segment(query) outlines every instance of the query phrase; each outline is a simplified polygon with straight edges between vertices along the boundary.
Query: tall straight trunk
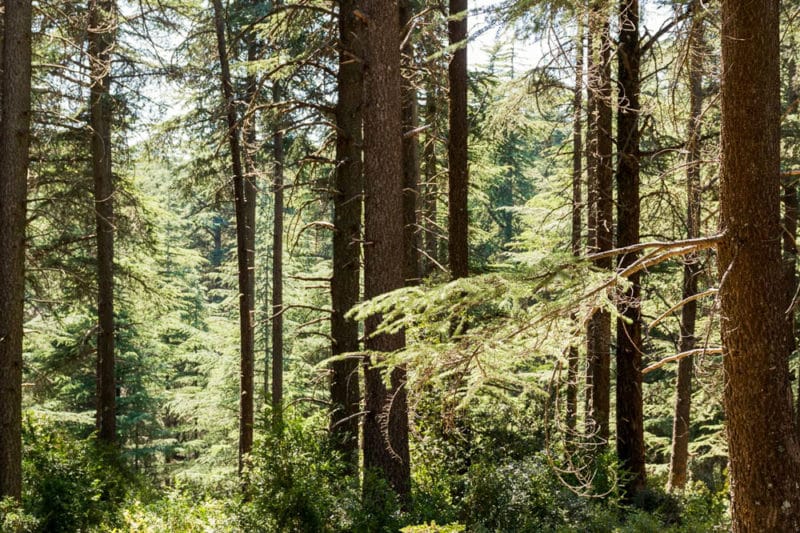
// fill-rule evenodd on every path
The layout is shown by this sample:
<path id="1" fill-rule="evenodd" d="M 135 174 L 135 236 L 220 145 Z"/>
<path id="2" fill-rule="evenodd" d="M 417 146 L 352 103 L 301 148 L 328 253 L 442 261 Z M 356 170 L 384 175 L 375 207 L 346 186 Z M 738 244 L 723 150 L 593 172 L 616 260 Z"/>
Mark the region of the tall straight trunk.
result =
<path id="1" fill-rule="evenodd" d="M 701 198 L 700 165 L 700 135 L 703 94 L 702 90 L 703 76 L 704 35 L 702 14 L 694 14 L 691 27 L 689 51 L 690 117 L 688 126 L 687 155 L 687 238 L 692 239 L 700 236 Z M 679 361 L 677 378 L 670 467 L 668 485 L 669 490 L 682 490 L 686 485 L 688 466 L 689 429 L 691 406 L 693 357 L 685 357 Z M 695 326 L 697 314 L 697 301 L 693 300 L 684 304 L 681 313 L 681 325 L 679 347 L 680 353 L 692 350 L 695 346 Z M 700 259 L 698 254 L 694 253 L 686 256 L 684 265 L 682 299 L 686 300 L 697 294 L 700 271 Z"/>
<path id="2" fill-rule="evenodd" d="M 775 0 L 756 0 L 749 2 L 725 0 L 722 5 L 721 125 L 720 222 L 724 234 L 718 246 L 722 334 L 726 382 L 723 396 L 727 422 L 733 532 L 800 531 L 800 493 L 796 488 L 800 474 L 800 448 L 793 418 L 792 392 L 788 364 L 791 331 L 785 314 L 791 300 L 783 284 L 774 281 L 783 278 L 784 269 L 781 256 L 780 184 L 779 2 Z"/>
<path id="3" fill-rule="evenodd" d="M 337 162 L 334 187 L 333 271 L 331 285 L 332 306 L 333 310 L 331 326 L 333 356 L 359 351 L 359 334 L 357 322 L 344 316 L 358 302 L 360 293 L 361 227 L 364 182 L 361 149 L 362 145 L 362 105 L 363 96 L 362 25 L 356 14 L 358 0 L 339 0 L 339 48 L 338 97 L 336 112 L 337 135 L 336 156 Z M 334 444 L 347 461 L 351 473 L 358 472 L 358 416 L 360 399 L 358 359 L 353 357 L 331 363 L 331 431 Z"/>
<path id="4" fill-rule="evenodd" d="M 225 34 L 225 14 L 220 0 L 213 0 L 215 27 L 220 64 L 220 77 L 226 112 L 227 134 L 232 163 L 236 224 L 240 327 L 240 382 L 239 449 L 238 462 L 240 475 L 243 471 L 247 455 L 252 451 L 254 414 L 254 336 L 252 308 L 253 297 L 249 293 L 252 286 L 251 279 L 252 273 L 249 267 L 249 253 L 250 231 L 248 227 L 248 206 L 244 172 L 241 155 L 240 127 L 235 106 L 235 98 L 230 71 Z"/>
<path id="5" fill-rule="evenodd" d="M 92 131 L 91 149 L 96 227 L 98 304 L 97 369 L 97 411 L 96 416 L 99 439 L 110 444 L 116 442 L 116 397 L 114 319 L 114 183 L 112 169 L 111 127 L 113 106 L 110 90 L 111 78 L 111 51 L 114 45 L 116 29 L 115 2 L 108 0 L 90 0 L 88 37 L 91 84 L 90 93 L 90 123 Z"/>
<path id="6" fill-rule="evenodd" d="M 579 15 L 577 22 L 577 32 L 575 42 L 576 49 L 575 56 L 575 84 L 573 98 L 573 154 L 571 232 L 571 249 L 574 257 L 580 257 L 582 250 L 582 216 L 583 138 L 582 131 L 583 81 L 584 55 L 583 51 L 584 41 L 584 25 Z M 570 440 L 577 427 L 579 353 L 578 346 L 574 344 L 569 347 L 566 408 L 566 422 Z"/>
<path id="7" fill-rule="evenodd" d="M 617 132 L 619 150 L 617 174 L 617 246 L 624 247 L 640 243 L 640 203 L 639 192 L 640 170 L 639 152 L 640 136 L 639 127 L 640 71 L 639 0 L 620 0 L 619 9 L 618 81 L 619 91 L 618 101 Z M 646 487 L 646 479 L 643 422 L 642 379 L 641 369 L 642 353 L 641 294 L 640 277 L 637 273 L 629 277 L 632 286 L 620 296 L 618 307 L 621 316 L 617 321 L 616 376 L 616 434 L 617 454 L 622 466 L 630 475 L 623 488 L 628 499 Z M 636 261 L 638 254 L 630 253 L 620 257 L 620 268 L 625 268 Z"/>
<path id="8" fill-rule="evenodd" d="M 427 126 L 423 151 L 425 182 L 423 200 L 424 214 L 423 218 L 424 232 L 424 244 L 425 256 L 423 264 L 423 275 L 431 275 L 439 261 L 439 229 L 437 224 L 438 210 L 439 179 L 438 172 L 436 145 L 438 141 L 438 127 L 437 90 L 432 80 L 426 88 L 425 114 Z"/>
<path id="9" fill-rule="evenodd" d="M 453 278 L 467 277 L 469 273 L 468 240 L 468 134 L 469 130 L 467 100 L 468 93 L 467 88 L 467 37 L 468 27 L 467 18 L 468 0 L 449 0 L 449 13 L 448 30 L 450 46 L 456 47 L 449 65 L 449 131 L 448 150 L 449 172 L 449 205 L 448 246 L 450 270 Z"/>
<path id="10" fill-rule="evenodd" d="M 23 329 L 26 207 L 31 115 L 31 36 L 32 4 L 26 0 L 6 0 L 3 18 L 4 36 L 2 51 L 2 119 L 0 123 L 0 249 L 4 251 L 0 256 L 0 499 L 7 497 L 20 501 L 22 482 L 21 429 L 22 345 Z"/>
<path id="11" fill-rule="evenodd" d="M 284 142 L 282 126 L 279 120 L 273 133 L 273 157 L 274 161 L 273 176 L 274 205 L 273 248 L 273 265 L 272 280 L 273 284 L 272 317 L 272 403 L 273 429 L 280 430 L 283 423 L 283 368 L 284 364 L 283 329 L 283 242 L 284 220 Z M 273 83 L 273 102 L 280 102 L 283 97 L 282 85 L 278 80 Z"/>
<path id="12" fill-rule="evenodd" d="M 367 18 L 365 48 L 364 166 L 365 180 L 365 244 L 364 248 L 365 276 L 364 284 L 365 298 L 370 299 L 404 286 L 403 262 L 396 259 L 403 256 L 404 239 L 402 210 L 403 200 L 403 183 L 399 10 L 397 0 L 390 0 L 364 5 Z M 363 426 L 364 466 L 369 475 L 376 474 L 384 478 L 407 506 L 410 498 L 410 463 L 408 439 L 408 414 L 405 384 L 406 376 L 402 368 L 391 369 L 389 389 L 384 382 L 383 371 L 372 363 L 378 363 L 382 352 L 390 352 L 403 348 L 405 344 L 404 333 L 374 335 L 382 317 L 373 315 L 365 323 L 366 349 L 371 353 L 365 360 L 365 415 Z M 370 494 L 370 483 L 365 483 L 365 494 Z"/>
<path id="13" fill-rule="evenodd" d="M 611 44 L 608 12 L 601 2 L 595 1 L 590 5 L 588 31 L 590 36 L 588 82 L 591 104 L 589 150 L 591 154 L 588 163 L 594 167 L 590 169 L 590 233 L 593 252 L 603 252 L 612 249 L 613 204 L 612 200 L 613 178 L 612 149 L 612 125 L 610 61 Z M 607 310 L 598 309 L 588 323 L 587 340 L 588 378 L 591 386 L 589 412 L 587 419 L 587 428 L 601 444 L 607 443 L 609 436 L 611 315 Z M 595 260 L 597 269 L 610 270 L 612 266 L 611 258 Z"/>
<path id="14" fill-rule="evenodd" d="M 399 7 L 401 40 L 405 38 L 405 44 L 402 51 L 402 60 L 405 71 L 402 88 L 403 166 L 403 206 L 404 228 L 404 273 L 406 284 L 413 285 L 419 283 L 420 273 L 420 261 L 419 224 L 417 219 L 420 175 L 420 164 L 419 143 L 416 130 L 419 124 L 417 90 L 413 82 L 414 64 L 414 49 L 412 36 L 406 37 L 413 14 L 411 0 L 399 0 Z"/>
<path id="15" fill-rule="evenodd" d="M 257 172 L 254 160 L 254 155 L 257 135 L 256 126 L 256 117 L 253 110 L 257 104 L 258 94 L 257 80 L 254 73 L 248 73 L 245 83 L 246 87 L 245 102 L 247 106 L 246 113 L 243 123 L 245 145 L 244 149 L 245 161 L 245 179 L 244 183 L 245 193 L 247 240 L 247 256 L 250 286 L 247 295 L 248 299 L 247 304 L 251 320 L 251 327 L 255 329 L 256 297 L 256 235 L 258 194 L 256 184 Z M 247 62 L 252 65 L 259 57 L 259 43 L 254 31 L 251 29 L 245 33 L 244 39 L 247 50 Z M 255 10 L 262 0 L 251 0 L 250 4 Z M 255 339 L 254 342 L 254 360 L 253 365 L 255 368 Z"/>

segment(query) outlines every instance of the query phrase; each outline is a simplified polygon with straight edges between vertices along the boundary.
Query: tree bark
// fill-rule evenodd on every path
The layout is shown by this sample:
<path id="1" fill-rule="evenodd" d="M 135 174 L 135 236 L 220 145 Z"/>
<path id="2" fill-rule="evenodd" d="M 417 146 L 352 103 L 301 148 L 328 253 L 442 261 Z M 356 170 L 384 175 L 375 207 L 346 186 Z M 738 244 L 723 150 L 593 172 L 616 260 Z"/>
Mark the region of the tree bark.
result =
<path id="1" fill-rule="evenodd" d="M 618 79 L 619 93 L 618 99 L 617 132 L 619 150 L 617 174 L 617 247 L 624 247 L 640 243 L 640 200 L 639 195 L 640 165 L 639 156 L 640 134 L 639 129 L 640 69 L 639 0 L 620 0 L 619 9 Z M 646 484 L 645 456 L 643 426 L 642 382 L 641 366 L 642 354 L 641 294 L 640 276 L 638 272 L 628 278 L 632 285 L 624 294 L 619 294 L 620 301 L 618 308 L 621 316 L 617 321 L 616 374 L 616 430 L 617 453 L 622 467 L 629 475 L 623 488 L 627 499 L 644 489 Z M 624 269 L 636 261 L 638 254 L 630 253 L 620 257 L 619 266 Z"/>
<path id="2" fill-rule="evenodd" d="M 112 144 L 111 136 L 113 103 L 110 91 L 112 62 L 111 51 L 115 43 L 116 23 L 116 3 L 109 0 L 90 0 L 88 37 L 91 84 L 90 91 L 90 123 L 92 131 L 91 149 L 96 227 L 98 302 L 97 367 L 97 411 L 96 416 L 99 439 L 112 445 L 116 440 L 116 401 L 114 293 L 114 201 L 115 189 L 112 168 Z"/>
<path id="3" fill-rule="evenodd" d="M 247 455 L 252 451 L 254 415 L 254 336 L 252 306 L 253 296 L 248 293 L 252 287 L 248 245 L 250 240 L 250 230 L 248 226 L 248 211 L 246 187 L 241 155 L 240 126 L 235 105 L 235 96 L 230 71 L 225 34 L 225 14 L 220 0 L 213 0 L 215 27 L 220 64 L 220 77 L 225 106 L 228 139 L 232 165 L 236 224 L 240 327 L 240 382 L 239 449 L 238 461 L 240 476 L 246 463 Z"/>
<path id="4" fill-rule="evenodd" d="M 402 210 L 403 190 L 399 8 L 397 0 L 365 4 L 366 15 L 364 138 L 365 206 L 365 298 L 370 299 L 404 286 L 403 262 L 396 259 L 403 256 L 404 239 Z M 374 335 L 382 317 L 373 315 L 365 323 L 366 349 L 371 353 L 365 360 L 365 416 L 363 426 L 364 466 L 367 471 L 383 477 L 406 505 L 410 505 L 410 464 L 408 440 L 408 417 L 404 368 L 391 369 L 390 388 L 386 388 L 382 375 L 384 371 L 372 363 L 379 363 L 381 352 L 390 352 L 403 348 L 405 344 L 404 333 Z M 371 494 L 368 485 L 365 481 L 365 494 Z"/>
<path id="5" fill-rule="evenodd" d="M 588 164 L 592 166 L 590 170 L 590 204 L 589 208 L 590 222 L 591 252 L 603 252 L 612 249 L 613 204 L 612 199 L 613 177 L 612 152 L 612 125 L 610 61 L 611 45 L 608 14 L 602 3 L 593 2 L 589 11 L 589 56 L 588 85 L 591 101 L 589 122 L 589 152 Z M 611 316 L 607 310 L 598 309 L 588 323 L 587 339 L 588 379 L 590 383 L 590 403 L 587 424 L 588 432 L 594 434 L 601 445 L 607 443 L 609 438 Z M 597 269 L 610 270 L 612 266 L 611 257 L 595 260 Z"/>
<path id="6" fill-rule="evenodd" d="M 722 5 L 721 162 L 720 219 L 724 236 L 718 245 L 722 334 L 726 382 L 724 394 L 729 450 L 732 522 L 734 532 L 800 531 L 800 493 L 797 489 L 797 480 L 800 475 L 800 448 L 793 418 L 792 394 L 788 364 L 791 331 L 785 315 L 790 301 L 783 284 L 774 281 L 783 278 L 784 269 L 781 256 L 780 185 L 779 1 L 759 0 L 748 2 L 725 0 Z"/>
<path id="7" fill-rule="evenodd" d="M 448 246 L 450 270 L 454 279 L 469 276 L 468 233 L 469 220 L 468 211 L 468 136 L 469 130 L 467 100 L 468 93 L 467 88 L 467 39 L 468 25 L 467 20 L 468 0 L 449 0 L 449 13 L 448 30 L 450 47 L 456 47 L 449 65 L 449 74 L 450 94 L 448 155 L 449 167 L 449 237 Z"/>
<path id="8" fill-rule="evenodd" d="M 437 103 L 438 93 L 432 79 L 426 87 L 426 96 L 425 111 L 427 126 L 423 151 L 425 183 L 423 199 L 424 209 L 424 244 L 425 254 L 423 275 L 427 276 L 431 274 L 440 262 L 439 229 L 437 224 L 438 210 L 439 180 L 436 147 L 438 140 L 438 112 Z"/>
<path id="9" fill-rule="evenodd" d="M 687 239 L 700 237 L 701 195 L 700 168 L 700 136 L 703 95 L 702 89 L 703 75 L 704 34 L 702 14 L 694 14 L 690 33 L 689 52 L 690 114 L 687 147 Z M 678 367 L 668 490 L 682 490 L 686 484 L 688 468 L 688 453 L 692 387 L 693 357 L 686 357 L 679 360 Z M 686 302 L 681 311 L 681 327 L 679 345 L 679 352 L 686 352 L 695 348 L 695 327 L 697 312 L 697 300 Z M 686 300 L 697 294 L 700 271 L 700 254 L 692 253 L 685 258 L 683 277 L 682 299 Z"/>
<path id="10" fill-rule="evenodd" d="M 283 242 L 284 220 L 284 143 L 282 125 L 278 121 L 273 134 L 273 155 L 274 163 L 273 176 L 274 206 L 273 249 L 273 265 L 272 280 L 273 284 L 272 349 L 272 403 L 273 429 L 279 431 L 283 424 L 283 374 L 284 358 L 283 317 Z M 280 102 L 283 97 L 281 83 L 276 80 L 273 84 L 273 102 Z"/>
<path id="11" fill-rule="evenodd" d="M 4 36 L 2 51 L 2 119 L 0 123 L 0 249 L 4 251 L 0 256 L 0 499 L 7 497 L 20 501 L 22 484 L 21 429 L 22 344 L 24 315 L 25 242 L 26 208 L 31 116 L 31 35 L 32 3 L 26 0 L 6 0 L 3 18 Z"/>
<path id="12" fill-rule="evenodd" d="M 332 308 L 332 352 L 333 356 L 357 352 L 359 348 L 358 322 L 345 317 L 346 313 L 358 303 L 360 294 L 361 238 L 361 224 L 364 182 L 361 149 L 362 145 L 363 56 L 363 27 L 356 14 L 358 0 L 339 0 L 339 46 L 338 101 L 336 110 L 337 136 L 337 163 L 334 188 L 333 272 L 331 284 Z M 353 357 L 331 363 L 331 429 L 334 445 L 341 452 L 353 474 L 358 472 L 358 440 L 360 400 L 358 359 Z"/>

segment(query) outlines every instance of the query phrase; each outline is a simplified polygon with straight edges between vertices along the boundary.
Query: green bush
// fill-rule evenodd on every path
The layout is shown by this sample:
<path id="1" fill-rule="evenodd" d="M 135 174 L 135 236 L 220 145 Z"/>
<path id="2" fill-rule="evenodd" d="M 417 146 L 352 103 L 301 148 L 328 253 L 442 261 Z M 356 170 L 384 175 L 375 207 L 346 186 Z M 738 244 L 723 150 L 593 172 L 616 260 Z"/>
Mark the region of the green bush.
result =
<path id="1" fill-rule="evenodd" d="M 23 504 L 25 512 L 37 520 L 37 530 L 55 533 L 81 531 L 105 523 L 114 523 L 118 518 L 119 506 L 126 494 L 126 487 L 132 483 L 120 463 L 118 453 L 112 449 L 106 449 L 92 439 L 80 439 L 45 418 L 28 415 L 23 423 Z"/>

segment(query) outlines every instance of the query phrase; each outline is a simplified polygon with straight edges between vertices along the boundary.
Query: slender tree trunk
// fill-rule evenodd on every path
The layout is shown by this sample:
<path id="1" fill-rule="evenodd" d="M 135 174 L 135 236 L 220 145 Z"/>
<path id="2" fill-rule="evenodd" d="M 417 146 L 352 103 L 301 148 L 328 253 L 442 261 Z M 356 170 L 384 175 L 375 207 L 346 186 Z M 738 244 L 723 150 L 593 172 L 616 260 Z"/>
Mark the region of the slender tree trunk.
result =
<path id="1" fill-rule="evenodd" d="M 703 94 L 702 90 L 703 74 L 703 22 L 701 14 L 694 14 L 692 22 L 689 47 L 690 114 L 687 148 L 687 239 L 699 238 L 700 230 L 701 200 L 700 163 L 700 134 Z M 684 489 L 687 480 L 688 462 L 689 428 L 691 406 L 693 357 L 685 357 L 679 361 L 676 389 L 676 399 L 673 424 L 672 445 L 668 486 L 669 491 Z M 679 343 L 679 352 L 687 352 L 695 347 L 695 325 L 697 313 L 697 302 L 693 300 L 684 305 L 681 312 L 681 333 Z M 700 259 L 698 254 L 694 253 L 685 258 L 682 297 L 685 300 L 697 294 L 700 271 Z"/>
<path id="2" fill-rule="evenodd" d="M 582 123 L 583 114 L 582 110 L 583 100 L 584 26 L 579 14 L 577 24 L 577 33 L 575 41 L 576 50 L 575 55 L 575 84 L 573 98 L 573 168 L 572 179 L 571 248 L 573 256 L 580 257 L 582 250 L 582 205 L 583 149 Z M 577 427 L 579 352 L 579 351 L 576 343 L 569 347 L 566 408 L 566 422 L 570 441 Z M 578 319 L 573 316 L 573 321 Z"/>
<path id="3" fill-rule="evenodd" d="M 248 226 L 248 212 L 246 186 L 241 156 L 240 126 L 235 106 L 235 98 L 230 71 L 225 34 L 225 14 L 220 0 L 213 0 L 218 51 L 220 59 L 220 71 L 222 90 L 225 103 L 228 140 L 232 163 L 236 221 L 240 326 L 240 417 L 239 440 L 239 471 L 241 475 L 248 454 L 252 451 L 254 414 L 254 337 L 252 307 L 253 297 L 247 293 L 252 288 L 248 245 L 250 241 L 250 230 Z"/>
<path id="4" fill-rule="evenodd" d="M 332 308 L 332 352 L 334 356 L 359 351 L 358 322 L 345 317 L 346 313 L 358 303 L 360 294 L 361 238 L 361 225 L 364 183 L 361 148 L 362 144 L 363 56 L 363 27 L 356 14 L 359 0 L 339 0 L 339 47 L 338 100 L 336 112 L 337 128 L 337 164 L 335 176 L 334 196 L 333 273 L 331 284 Z M 331 363 L 331 398 L 333 406 L 331 414 L 331 428 L 334 444 L 343 455 L 354 475 L 358 470 L 358 441 L 360 400 L 358 359 L 354 357 Z"/>
<path id="5" fill-rule="evenodd" d="M 424 207 L 424 241 L 425 257 L 423 274 L 426 276 L 431 274 L 439 261 L 439 229 L 437 224 L 438 210 L 439 181 L 436 148 L 438 140 L 438 125 L 437 92 L 432 80 L 426 90 L 426 98 L 425 111 L 427 127 L 423 152 L 425 179 L 425 193 L 423 197 Z"/>
<path id="6" fill-rule="evenodd" d="M 0 257 L 0 500 L 7 496 L 20 501 L 22 482 L 21 428 L 22 342 L 23 332 L 26 206 L 31 114 L 31 34 L 32 4 L 26 0 L 6 0 L 3 18 L 4 36 L 2 51 L 2 117 L 0 121 L 0 250 L 4 250 Z"/>
<path id="7" fill-rule="evenodd" d="M 420 175 L 420 160 L 418 134 L 414 132 L 419 124 L 417 90 L 413 82 L 414 52 L 413 39 L 408 35 L 402 50 L 402 59 L 405 72 L 402 88 L 403 158 L 403 206 L 404 228 L 404 273 L 406 284 L 413 285 L 419 283 L 420 273 L 420 261 L 419 224 L 417 219 Z M 400 0 L 399 4 L 401 41 L 406 37 L 413 14 L 411 0 Z"/>
<path id="8" fill-rule="evenodd" d="M 784 270 L 781 256 L 780 189 L 779 1 L 759 0 L 748 2 L 725 0 L 722 5 L 721 162 L 720 219 L 724 235 L 718 247 L 722 333 L 725 377 L 724 400 L 728 433 L 732 523 L 734 532 L 777 531 L 800 531 L 800 494 L 796 487 L 800 475 L 800 448 L 793 418 L 792 392 L 788 364 L 791 331 L 785 314 L 790 302 L 784 285 L 774 281 L 782 278 Z"/>
<path id="9" fill-rule="evenodd" d="M 396 259 L 403 256 L 403 186 L 399 9 L 397 0 L 390 0 L 365 6 L 367 21 L 365 53 L 364 163 L 365 183 L 365 297 L 369 299 L 404 286 L 403 262 Z M 363 427 L 364 465 L 369 475 L 376 474 L 383 477 L 406 504 L 410 506 L 410 464 L 408 440 L 408 416 L 404 369 L 391 369 L 390 386 L 387 390 L 382 375 L 384 371 L 372 364 L 380 358 L 380 352 L 392 352 L 405 346 L 404 333 L 374 335 L 382 317 L 376 316 L 368 318 L 365 325 L 366 349 L 371 353 L 365 360 L 365 415 Z M 369 484 L 365 482 L 365 494 L 370 494 Z"/>
<path id="10" fill-rule="evenodd" d="M 639 128 L 640 69 L 639 0 L 620 0 L 619 11 L 618 82 L 619 86 L 617 132 L 619 150 L 617 176 L 617 246 L 626 247 L 640 242 L 640 209 L 639 186 L 640 171 L 639 154 L 640 135 Z M 616 374 L 616 402 L 617 452 L 622 467 L 631 475 L 623 487 L 628 498 L 645 488 L 646 482 L 641 367 L 642 355 L 641 292 L 639 273 L 628 277 L 632 285 L 624 294 L 620 294 L 621 301 L 618 306 L 621 316 L 617 321 Z M 630 253 L 620 257 L 620 267 L 624 268 L 636 261 L 638 254 Z"/>
<path id="11" fill-rule="evenodd" d="M 590 171 L 590 233 L 593 240 L 591 250 L 595 252 L 609 251 L 612 247 L 613 205 L 612 199 L 613 179 L 612 150 L 612 125 L 610 59 L 611 48 L 608 13 L 602 3 L 593 2 L 589 11 L 590 56 L 588 84 L 591 102 L 589 149 L 591 153 L 589 164 L 594 166 Z M 588 377 L 591 386 L 589 415 L 587 419 L 587 428 L 601 444 L 607 443 L 609 438 L 611 316 L 607 310 L 601 309 L 595 312 L 588 325 L 587 339 Z M 610 257 L 594 261 L 597 269 L 610 270 L 612 266 Z"/>
<path id="12" fill-rule="evenodd" d="M 449 78 L 450 88 L 449 99 L 450 107 L 448 152 L 449 168 L 449 237 L 448 246 L 450 270 L 454 279 L 469 276 L 468 237 L 468 136 L 469 130 L 467 100 L 467 37 L 468 25 L 467 20 L 468 0 L 449 0 L 449 14 L 448 29 L 450 46 L 457 46 L 449 65 Z"/>
<path id="13" fill-rule="evenodd" d="M 91 143 L 96 229 L 98 296 L 97 379 L 97 423 L 99 439 L 112 445 L 116 440 L 116 394 L 114 324 L 114 182 L 112 170 L 112 154 L 111 135 L 113 103 L 110 91 L 111 77 L 111 53 L 115 40 L 116 27 L 115 2 L 107 0 L 89 0 L 89 27 L 88 31 L 91 84 L 90 93 L 90 122 L 92 130 Z"/>
<path id="14" fill-rule="evenodd" d="M 272 280 L 273 284 L 272 351 L 272 403 L 273 429 L 280 430 L 283 424 L 283 368 L 284 364 L 283 329 L 283 247 L 284 213 L 284 145 L 282 126 L 280 120 L 276 125 L 273 135 L 273 148 L 274 170 L 273 178 L 274 200 L 273 257 L 273 267 Z M 283 99 L 281 82 L 275 81 L 273 85 L 273 101 L 277 103 Z"/>

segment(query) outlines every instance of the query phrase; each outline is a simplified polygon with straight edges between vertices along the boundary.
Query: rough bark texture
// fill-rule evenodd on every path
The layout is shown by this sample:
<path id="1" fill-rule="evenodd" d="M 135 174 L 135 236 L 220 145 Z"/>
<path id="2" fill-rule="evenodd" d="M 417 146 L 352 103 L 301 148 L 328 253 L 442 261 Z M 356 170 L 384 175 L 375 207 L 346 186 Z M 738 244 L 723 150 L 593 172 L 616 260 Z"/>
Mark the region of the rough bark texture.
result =
<path id="1" fill-rule="evenodd" d="M 624 247 L 640 243 L 640 209 L 639 186 L 640 172 L 639 149 L 640 140 L 639 123 L 640 72 L 639 7 L 638 0 L 621 0 L 619 5 L 618 96 L 617 134 L 619 151 L 617 174 L 617 247 Z M 616 374 L 616 434 L 617 454 L 622 467 L 630 474 L 623 488 L 628 499 L 646 486 L 645 456 L 643 426 L 642 379 L 641 369 L 642 353 L 641 292 L 639 273 L 628 277 L 632 285 L 625 293 L 618 295 L 620 302 L 617 306 L 622 317 L 617 320 Z M 623 269 L 636 261 L 638 254 L 625 254 L 618 261 Z"/>
<path id="2" fill-rule="evenodd" d="M 405 41 L 402 52 L 404 71 L 402 90 L 403 156 L 403 206 L 404 228 L 404 273 L 406 284 L 413 285 L 419 283 L 420 273 L 420 242 L 419 224 L 417 219 L 420 175 L 420 160 L 418 134 L 414 133 L 419 124 L 418 109 L 418 97 L 413 78 L 414 54 L 413 38 L 409 36 Z M 410 0 L 399 0 L 401 41 L 410 29 L 410 23 L 413 12 Z"/>
<path id="3" fill-rule="evenodd" d="M 699 238 L 701 209 L 700 155 L 700 145 L 699 141 L 703 96 L 702 90 L 703 74 L 703 26 L 702 15 L 695 15 L 692 22 L 689 47 L 690 119 L 688 125 L 687 158 L 687 239 Z M 693 357 L 685 357 L 679 361 L 678 367 L 668 490 L 682 490 L 686 484 L 688 468 L 689 429 L 691 406 Z M 679 345 L 679 352 L 687 352 L 695 347 L 695 327 L 697 312 L 697 300 L 692 300 L 684 305 L 681 311 L 681 327 Z M 682 299 L 686 300 L 697 293 L 700 270 L 700 259 L 698 254 L 694 253 L 686 256 L 684 265 Z"/>
<path id="4" fill-rule="evenodd" d="M 114 293 L 114 183 L 112 169 L 111 127 L 113 108 L 113 103 L 110 91 L 111 79 L 111 51 L 114 45 L 116 29 L 115 2 L 106 0 L 90 0 L 88 38 L 91 82 L 90 95 L 90 123 L 92 131 L 91 146 L 96 226 L 98 306 L 97 363 L 97 408 L 96 417 L 99 439 L 107 443 L 114 443 L 116 439 L 116 403 Z"/>
<path id="5" fill-rule="evenodd" d="M 780 211 L 779 1 L 775 0 L 724 0 L 722 6 L 722 82 L 721 86 L 722 138 L 720 209 L 721 228 L 725 233 L 718 247 L 719 257 L 721 316 L 725 377 L 724 400 L 727 422 L 733 531 L 800 531 L 800 493 L 796 487 L 800 474 L 800 449 L 795 431 L 788 360 L 791 334 L 785 314 L 790 301 L 784 285 L 774 281 L 782 278 Z"/>
<path id="6" fill-rule="evenodd" d="M 235 106 L 235 98 L 231 77 L 225 37 L 225 17 L 221 0 L 213 0 L 215 27 L 220 64 L 220 74 L 223 96 L 225 100 L 226 120 L 233 173 L 233 185 L 235 202 L 239 296 L 240 330 L 240 398 L 239 429 L 239 472 L 242 472 L 247 455 L 252 451 L 254 411 L 254 388 L 253 384 L 254 366 L 254 337 L 252 309 L 249 305 L 254 300 L 248 292 L 252 286 L 251 279 L 252 273 L 249 268 L 248 251 L 249 234 L 247 201 L 245 189 L 245 179 L 241 155 L 240 127 Z"/>
<path id="7" fill-rule="evenodd" d="M 583 157 L 582 112 L 583 100 L 584 26 L 579 17 L 576 39 L 575 72 L 575 83 L 573 99 L 573 163 L 572 182 L 571 247 L 573 256 L 580 257 L 582 250 L 582 191 Z M 568 374 L 566 406 L 566 421 L 569 441 L 577 428 L 579 352 L 577 344 L 569 347 L 568 362 Z"/>
<path id="8" fill-rule="evenodd" d="M 4 39 L 2 53 L 2 120 L 0 124 L 0 248 L 3 252 L 0 256 L 0 498 L 9 497 L 19 500 L 21 496 L 21 400 L 25 246 L 26 205 L 31 113 L 31 2 L 24 0 L 5 0 Z"/>
<path id="9" fill-rule="evenodd" d="M 404 286 L 403 262 L 396 259 L 403 257 L 402 178 L 402 144 L 399 10 L 397 0 L 374 2 L 365 7 L 366 15 L 364 139 L 365 206 L 365 297 L 369 299 Z M 408 506 L 410 495 L 410 465 L 408 441 L 408 417 L 404 370 L 400 368 L 391 369 L 390 388 L 386 388 L 382 375 L 385 371 L 372 365 L 381 352 L 389 352 L 402 348 L 405 343 L 404 333 L 373 335 L 381 319 L 377 316 L 368 319 L 365 325 L 366 349 L 372 353 L 365 361 L 365 416 L 363 424 L 364 469 L 384 478 Z M 369 484 L 365 482 L 365 494 L 370 494 Z"/>
<path id="10" fill-rule="evenodd" d="M 600 252 L 609 250 L 613 247 L 612 237 L 613 213 L 612 190 L 613 186 L 611 85 L 610 68 L 610 41 L 608 13 L 602 5 L 595 2 L 589 8 L 589 54 L 588 85 L 591 103 L 590 107 L 588 149 L 590 153 L 588 160 L 590 176 L 589 208 L 590 252 Z M 601 444 L 607 443 L 609 437 L 611 314 L 605 310 L 598 310 L 589 321 L 587 335 L 587 348 L 589 392 L 589 413 L 587 417 L 587 431 L 595 435 Z M 612 266 L 611 257 L 595 261 L 596 268 L 610 270 Z"/>
<path id="11" fill-rule="evenodd" d="M 337 128 L 337 164 L 335 176 L 334 193 L 333 275 L 331 284 L 332 306 L 332 352 L 333 356 L 359 351 L 358 323 L 344 316 L 359 300 L 359 285 L 361 253 L 361 225 L 364 181 L 361 162 L 363 73 L 362 50 L 362 26 L 355 14 L 358 0 L 340 0 L 339 5 L 339 47 L 338 100 L 336 112 Z M 343 455 L 353 473 L 357 472 L 358 456 L 359 404 L 360 400 L 358 360 L 355 357 L 331 363 L 331 398 L 333 406 L 331 414 L 331 428 L 334 444 Z"/>
<path id="12" fill-rule="evenodd" d="M 273 267 L 272 276 L 273 288 L 272 311 L 272 404 L 273 428 L 278 431 L 283 423 L 283 369 L 284 365 L 283 332 L 283 248 L 284 214 L 284 143 L 282 125 L 278 122 L 273 133 L 273 157 L 274 161 L 273 176 L 274 205 L 273 246 Z M 282 98 L 282 88 L 280 82 L 275 81 L 273 85 L 273 102 L 280 102 Z"/>
<path id="13" fill-rule="evenodd" d="M 459 46 L 453 53 L 449 66 L 449 129 L 448 150 L 449 172 L 449 238 L 448 245 L 450 270 L 454 279 L 468 276 L 468 227 L 469 223 L 468 208 L 468 135 L 469 129 L 467 103 L 467 47 L 466 43 L 468 27 L 467 20 L 468 0 L 450 0 L 448 28 L 450 46 Z"/>

